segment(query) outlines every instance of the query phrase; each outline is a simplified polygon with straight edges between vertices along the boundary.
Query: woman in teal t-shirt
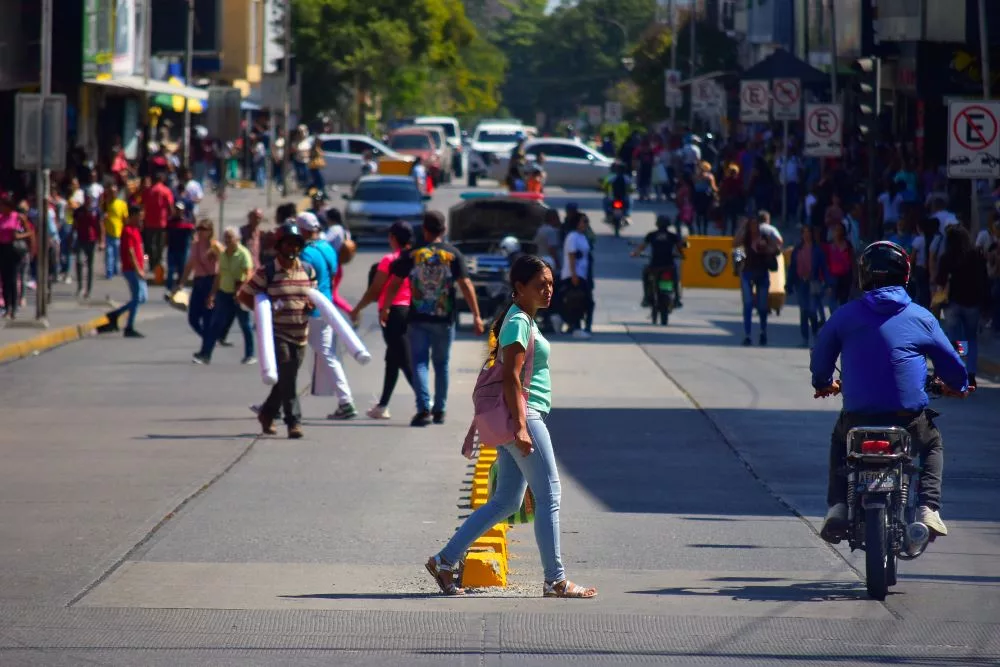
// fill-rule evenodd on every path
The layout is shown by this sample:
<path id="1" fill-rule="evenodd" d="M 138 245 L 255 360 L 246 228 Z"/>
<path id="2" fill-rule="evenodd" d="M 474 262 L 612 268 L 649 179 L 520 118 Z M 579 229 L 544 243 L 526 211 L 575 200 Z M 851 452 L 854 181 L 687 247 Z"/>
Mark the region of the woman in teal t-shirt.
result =
<path id="1" fill-rule="evenodd" d="M 523 254 L 511 267 L 512 302 L 503 316 L 494 322 L 490 336 L 490 355 L 504 366 L 504 393 L 514 422 L 518 427 L 514 441 L 497 448 L 497 487 L 488 502 L 470 515 L 441 552 L 430 559 L 426 566 L 444 593 L 450 595 L 464 593 L 457 585 L 454 570 L 472 544 L 491 527 L 518 511 L 527 487 L 531 487 L 536 503 L 534 527 L 545 575 L 544 597 L 591 598 L 597 595 L 596 589 L 582 587 L 567 580 L 561 559 L 559 533 L 559 510 L 561 490 L 552 444 L 545 422 L 551 407 L 551 387 L 549 365 L 550 345 L 540 332 L 535 322 L 537 311 L 550 305 L 553 291 L 553 278 L 551 268 L 538 257 Z M 534 338 L 534 355 L 526 409 L 520 398 L 524 390 L 523 377 L 526 351 L 532 334 Z"/>

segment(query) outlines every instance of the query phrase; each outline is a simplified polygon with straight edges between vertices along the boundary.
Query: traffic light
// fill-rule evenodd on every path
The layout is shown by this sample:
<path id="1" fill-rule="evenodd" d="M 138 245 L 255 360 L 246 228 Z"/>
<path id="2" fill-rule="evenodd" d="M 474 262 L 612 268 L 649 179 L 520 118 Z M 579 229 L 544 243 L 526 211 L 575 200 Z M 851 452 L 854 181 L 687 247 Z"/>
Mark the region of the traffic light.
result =
<path id="1" fill-rule="evenodd" d="M 875 57 L 864 57 L 856 60 L 851 66 L 856 75 L 855 82 L 853 88 L 856 101 L 855 112 L 857 128 L 860 140 L 867 144 L 874 144 L 877 140 L 879 124 L 880 108 L 881 60 Z"/>

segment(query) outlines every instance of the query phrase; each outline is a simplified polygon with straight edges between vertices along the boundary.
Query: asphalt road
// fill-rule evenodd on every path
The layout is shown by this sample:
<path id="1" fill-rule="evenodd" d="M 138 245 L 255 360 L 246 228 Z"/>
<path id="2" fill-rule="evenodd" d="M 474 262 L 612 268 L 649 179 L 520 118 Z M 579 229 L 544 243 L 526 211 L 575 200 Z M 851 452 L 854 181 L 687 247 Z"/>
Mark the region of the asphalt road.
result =
<path id="1" fill-rule="evenodd" d="M 807 351 L 798 349 L 797 312 L 790 306 L 770 326 L 770 348 L 741 348 L 737 293 L 690 290 L 668 328 L 650 326 L 638 304 L 640 263 L 627 257 L 628 240 L 652 228 L 652 207 L 645 207 L 621 240 L 607 235 L 596 211 L 598 327 L 591 342 L 559 338 L 551 351 L 556 405 L 550 421 L 563 483 L 562 545 L 571 578 L 601 589 L 597 601 L 560 601 L 540 599 L 541 571 L 530 528 L 513 530 L 511 588 L 442 599 L 421 566 L 467 514 L 466 461 L 457 453 L 471 413 L 468 399 L 485 343 L 463 332 L 454 348 L 447 425 L 411 430 L 412 392 L 401 380 L 388 422 L 329 423 L 332 399 L 304 397 L 306 439 L 260 438 L 247 406 L 265 395 L 256 369 L 239 366 L 239 351 L 221 349 L 207 368 L 189 363 L 197 342 L 181 314 L 166 307 L 157 288 L 139 320 L 146 340 L 95 337 L 0 368 L 0 396 L 6 416 L 0 445 L 0 665 L 540 665 L 585 664 L 730 665 L 994 665 L 1000 660 L 1000 463 L 996 434 L 997 386 L 985 381 L 970 401 L 940 401 L 946 446 L 944 515 L 952 531 L 919 560 L 902 566 L 899 584 L 884 604 L 866 599 L 858 556 L 822 543 L 816 533 L 824 499 L 826 447 L 838 404 L 811 399 Z M 383 347 L 371 311 L 362 328 L 376 360 L 366 368 L 346 362 L 359 408 L 367 408 L 380 388 Z M 368 247 L 349 268 L 344 293 L 354 301 L 380 249 Z M 550 194 L 549 202 L 562 208 L 570 198 L 590 210 L 600 206 L 597 193 Z M 459 189 L 439 189 L 432 204 L 443 210 L 457 202 Z"/>

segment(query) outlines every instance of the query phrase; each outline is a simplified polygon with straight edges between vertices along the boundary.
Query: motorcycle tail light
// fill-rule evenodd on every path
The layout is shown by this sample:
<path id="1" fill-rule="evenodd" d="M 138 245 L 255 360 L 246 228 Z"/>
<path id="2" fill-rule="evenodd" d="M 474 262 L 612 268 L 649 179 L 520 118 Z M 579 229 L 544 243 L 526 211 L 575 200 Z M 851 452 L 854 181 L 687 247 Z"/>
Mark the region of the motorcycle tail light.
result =
<path id="1" fill-rule="evenodd" d="M 623 207 L 623 202 L 617 200 L 613 202 L 613 207 L 616 209 L 622 209 Z"/>
<path id="2" fill-rule="evenodd" d="M 866 440 L 862 442 L 861 451 L 862 454 L 877 455 L 888 455 L 892 453 L 892 448 L 890 442 L 886 440 Z"/>
<path id="3" fill-rule="evenodd" d="M 659 278 L 662 280 L 673 280 L 673 276 L 672 272 L 668 271 L 665 271 L 660 274 Z"/>

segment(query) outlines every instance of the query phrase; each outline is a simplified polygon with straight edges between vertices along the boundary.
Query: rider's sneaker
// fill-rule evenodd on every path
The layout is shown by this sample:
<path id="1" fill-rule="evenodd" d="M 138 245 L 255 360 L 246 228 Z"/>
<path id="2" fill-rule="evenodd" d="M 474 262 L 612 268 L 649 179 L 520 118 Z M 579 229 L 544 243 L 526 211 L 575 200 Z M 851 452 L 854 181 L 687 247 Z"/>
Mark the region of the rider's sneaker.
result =
<path id="1" fill-rule="evenodd" d="M 649 298 L 643 298 L 641 305 L 642 308 L 649 308 L 651 305 Z"/>
<path id="2" fill-rule="evenodd" d="M 821 538 L 831 544 L 839 544 L 844 537 L 846 537 L 849 528 L 848 511 L 846 503 L 837 503 L 828 509 L 820 534 Z"/>
<path id="3" fill-rule="evenodd" d="M 926 506 L 920 506 L 917 520 L 927 526 L 932 533 L 945 537 L 948 533 L 947 528 L 940 516 L 939 512 Z"/>

